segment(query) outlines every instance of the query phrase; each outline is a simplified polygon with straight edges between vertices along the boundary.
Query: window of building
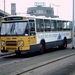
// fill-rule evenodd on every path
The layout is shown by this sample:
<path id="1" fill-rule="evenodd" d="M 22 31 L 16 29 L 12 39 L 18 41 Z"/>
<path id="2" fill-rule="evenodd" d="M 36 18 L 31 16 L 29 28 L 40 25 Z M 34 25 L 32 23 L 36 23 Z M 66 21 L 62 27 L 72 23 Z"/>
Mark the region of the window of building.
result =
<path id="1" fill-rule="evenodd" d="M 43 14 L 45 12 L 42 10 L 36 10 L 36 14 Z"/>
<path id="2" fill-rule="evenodd" d="M 52 12 L 50 10 L 46 10 L 46 14 L 50 14 Z"/>

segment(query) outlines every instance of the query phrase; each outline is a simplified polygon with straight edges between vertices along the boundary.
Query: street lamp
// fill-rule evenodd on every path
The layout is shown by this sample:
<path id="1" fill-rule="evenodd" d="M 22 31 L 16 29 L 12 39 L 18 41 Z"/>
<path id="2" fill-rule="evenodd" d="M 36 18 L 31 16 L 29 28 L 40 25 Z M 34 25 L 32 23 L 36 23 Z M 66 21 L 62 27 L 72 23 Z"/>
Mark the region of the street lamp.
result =
<path id="1" fill-rule="evenodd" d="M 5 16 L 5 0 L 4 1 L 4 18 Z"/>
<path id="2" fill-rule="evenodd" d="M 61 5 L 57 5 L 53 4 L 52 5 L 57 7 L 57 17 L 58 15 L 58 7 Z"/>
<path id="3" fill-rule="evenodd" d="M 75 11 L 75 7 L 74 3 L 75 5 L 75 0 L 73 0 L 73 1 L 72 5 L 73 3 L 72 9 L 73 7 L 72 12 L 72 20 L 73 18 L 72 23 L 72 49 L 74 49 L 74 31 L 75 19 L 75 13 L 74 15 Z"/>

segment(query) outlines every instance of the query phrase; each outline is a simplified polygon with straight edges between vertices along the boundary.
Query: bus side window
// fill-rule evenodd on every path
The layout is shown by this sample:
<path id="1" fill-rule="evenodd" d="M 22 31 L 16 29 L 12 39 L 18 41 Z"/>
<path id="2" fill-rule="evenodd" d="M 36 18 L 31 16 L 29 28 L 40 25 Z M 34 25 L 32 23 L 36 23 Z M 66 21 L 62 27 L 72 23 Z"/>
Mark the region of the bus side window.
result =
<path id="1" fill-rule="evenodd" d="M 67 29 L 67 30 L 71 30 L 72 28 L 72 23 L 69 21 L 68 20 L 66 25 Z"/>
<path id="2" fill-rule="evenodd" d="M 45 32 L 47 32 L 51 30 L 50 25 L 50 20 L 46 20 L 45 18 L 44 22 L 45 28 Z"/>
<path id="3" fill-rule="evenodd" d="M 30 35 L 35 35 L 35 26 L 34 22 L 33 22 L 29 24 L 30 26 L 29 25 Z"/>
<path id="4" fill-rule="evenodd" d="M 56 31 L 56 27 L 57 23 L 56 25 L 56 20 L 51 20 L 51 31 Z"/>
<path id="5" fill-rule="evenodd" d="M 39 21 L 40 20 L 36 19 L 36 31 L 39 32 L 40 32 L 40 27 L 39 29 L 40 24 L 39 26 Z"/>
<path id="6" fill-rule="evenodd" d="M 28 29 L 27 30 L 26 28 L 25 33 L 28 34 Z"/>
<path id="7" fill-rule="evenodd" d="M 44 28 L 43 19 L 36 19 L 36 26 L 37 32 L 43 32 L 44 30 Z"/>
<path id="8" fill-rule="evenodd" d="M 29 35 L 28 26 L 27 24 L 25 31 L 25 35 Z"/>
<path id="9" fill-rule="evenodd" d="M 67 29 L 67 22 L 66 21 L 62 21 L 63 31 L 66 31 Z"/>
<path id="10" fill-rule="evenodd" d="M 62 31 L 63 29 L 63 25 L 61 20 L 57 20 L 57 31 Z"/>

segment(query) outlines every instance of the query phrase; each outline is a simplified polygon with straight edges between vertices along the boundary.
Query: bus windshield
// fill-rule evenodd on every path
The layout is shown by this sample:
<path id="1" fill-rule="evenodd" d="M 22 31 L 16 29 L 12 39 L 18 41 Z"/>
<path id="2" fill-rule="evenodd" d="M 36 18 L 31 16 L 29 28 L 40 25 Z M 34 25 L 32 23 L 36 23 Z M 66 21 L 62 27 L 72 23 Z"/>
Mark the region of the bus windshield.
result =
<path id="1" fill-rule="evenodd" d="M 8 22 L 2 23 L 1 31 L 1 35 L 20 35 L 24 34 L 25 28 L 26 30 L 27 22 L 28 21 L 23 21 L 21 22 Z"/>

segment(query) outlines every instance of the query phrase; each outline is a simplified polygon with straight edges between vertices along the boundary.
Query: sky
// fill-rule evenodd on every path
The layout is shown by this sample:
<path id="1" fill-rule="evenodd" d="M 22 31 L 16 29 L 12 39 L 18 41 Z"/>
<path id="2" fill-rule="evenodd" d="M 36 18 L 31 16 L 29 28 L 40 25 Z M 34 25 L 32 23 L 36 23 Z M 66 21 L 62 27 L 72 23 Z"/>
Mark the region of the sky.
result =
<path id="1" fill-rule="evenodd" d="M 57 15 L 57 9 L 56 5 L 59 5 L 58 10 L 58 16 L 61 18 L 72 19 L 72 0 L 5 0 L 5 11 L 9 13 L 11 13 L 11 3 L 16 3 L 16 13 L 26 13 L 28 7 L 34 7 L 34 2 L 45 2 L 47 7 L 51 6 L 50 5 L 51 3 L 51 5 L 54 9 L 54 14 Z M 0 9 L 4 10 L 4 0 L 0 0 Z M 54 4 L 54 5 L 53 6 L 53 4 Z"/>

